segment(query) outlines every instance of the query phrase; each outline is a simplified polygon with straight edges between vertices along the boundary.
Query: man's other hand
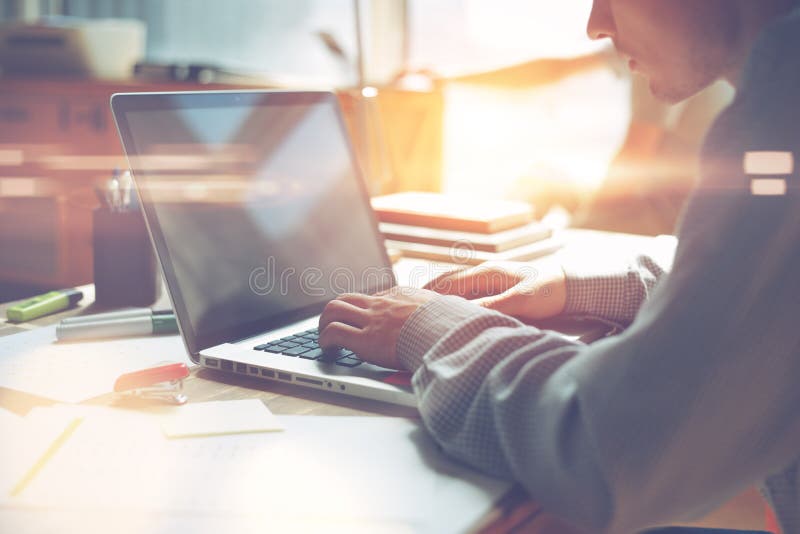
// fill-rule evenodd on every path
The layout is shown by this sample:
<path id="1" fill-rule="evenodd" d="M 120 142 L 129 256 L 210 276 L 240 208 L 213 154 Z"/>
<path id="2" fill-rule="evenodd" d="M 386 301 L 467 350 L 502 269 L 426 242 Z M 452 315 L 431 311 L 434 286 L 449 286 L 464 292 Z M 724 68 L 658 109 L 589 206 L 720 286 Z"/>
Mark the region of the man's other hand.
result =
<path id="1" fill-rule="evenodd" d="M 444 274 L 429 282 L 425 287 L 440 294 L 460 296 L 482 306 L 514 317 L 524 322 L 555 316 L 563 312 L 566 300 L 566 285 L 564 272 L 560 264 L 552 260 L 543 260 L 532 262 L 489 262 L 473 267 Z"/>
<path id="2" fill-rule="evenodd" d="M 374 364 L 393 369 L 403 369 L 397 358 L 396 347 L 400 331 L 409 316 L 421 306 L 437 296 L 437 293 L 423 289 L 407 287 L 395 287 L 389 290 L 373 295 L 350 293 L 341 295 L 327 304 L 321 316 L 319 326 L 319 343 L 322 348 L 342 347 L 354 351 L 359 358 Z"/>

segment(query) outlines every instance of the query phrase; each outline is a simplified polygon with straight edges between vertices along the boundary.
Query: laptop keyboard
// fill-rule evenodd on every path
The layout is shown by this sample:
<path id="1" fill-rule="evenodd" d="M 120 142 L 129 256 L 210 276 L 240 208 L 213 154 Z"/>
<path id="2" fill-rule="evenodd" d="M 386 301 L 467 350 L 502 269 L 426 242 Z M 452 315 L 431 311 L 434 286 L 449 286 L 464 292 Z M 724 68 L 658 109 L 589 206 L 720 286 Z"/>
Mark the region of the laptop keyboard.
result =
<path id="1" fill-rule="evenodd" d="M 324 361 L 345 367 L 355 367 L 363 363 L 352 351 L 345 349 L 328 349 L 323 351 L 318 344 L 318 328 L 313 328 L 267 343 L 254 346 L 255 350 L 284 355 L 288 357 L 298 357 L 303 359 Z"/>

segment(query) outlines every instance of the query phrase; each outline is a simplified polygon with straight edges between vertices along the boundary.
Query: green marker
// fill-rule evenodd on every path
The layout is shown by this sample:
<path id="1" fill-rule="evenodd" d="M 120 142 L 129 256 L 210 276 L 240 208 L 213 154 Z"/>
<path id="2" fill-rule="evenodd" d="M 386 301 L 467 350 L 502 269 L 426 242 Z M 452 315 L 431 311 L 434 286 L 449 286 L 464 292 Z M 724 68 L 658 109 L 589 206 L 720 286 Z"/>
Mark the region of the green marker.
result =
<path id="1" fill-rule="evenodd" d="M 50 314 L 65 310 L 77 304 L 83 297 L 83 293 L 75 289 L 60 290 L 53 291 L 37 296 L 31 298 L 7 309 L 7 316 L 9 321 L 16 322 L 25 322 Z"/>

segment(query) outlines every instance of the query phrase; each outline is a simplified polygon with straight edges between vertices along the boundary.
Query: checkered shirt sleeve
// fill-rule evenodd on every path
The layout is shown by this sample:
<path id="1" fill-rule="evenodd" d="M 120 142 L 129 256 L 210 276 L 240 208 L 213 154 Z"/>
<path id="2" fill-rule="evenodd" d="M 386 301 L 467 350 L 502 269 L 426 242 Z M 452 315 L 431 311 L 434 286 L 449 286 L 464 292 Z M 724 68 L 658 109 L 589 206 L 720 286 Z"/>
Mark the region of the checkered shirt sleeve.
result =
<path id="1" fill-rule="evenodd" d="M 631 259 L 617 263 L 609 262 L 602 264 L 571 261 L 563 266 L 566 283 L 566 300 L 564 313 L 568 314 L 591 315 L 619 323 L 628 324 L 632 322 L 641 306 L 649 297 L 659 281 L 670 268 L 674 254 L 676 243 L 674 239 L 664 236 L 654 240 L 651 250 L 638 254 Z"/>
<path id="2" fill-rule="evenodd" d="M 547 389 L 549 379 L 585 345 L 523 324 L 513 318 L 453 296 L 439 296 L 419 308 L 409 317 L 401 331 L 396 348 L 402 365 L 415 371 L 412 381 L 419 403 L 420 413 L 428 429 L 448 454 L 498 477 L 525 481 L 525 474 L 534 463 L 553 454 L 547 436 L 537 437 L 541 432 L 548 433 L 545 420 L 538 426 L 535 411 L 538 395 Z M 589 482 L 581 486 L 578 497 L 598 503 L 584 508 L 590 515 L 578 518 L 587 524 L 603 524 L 608 503 L 595 499 L 604 489 Z M 552 495 L 569 494 L 554 469 L 549 474 L 546 469 L 537 471 L 538 481 L 544 484 L 554 483 Z M 545 493 L 531 492 L 539 503 L 548 505 Z M 587 459 L 594 455 L 589 451 L 584 451 Z"/>
<path id="3" fill-rule="evenodd" d="M 524 473 L 543 458 L 559 455 L 541 432 L 556 431 L 547 428 L 553 415 L 536 416 L 537 403 L 552 393 L 551 379 L 587 345 L 526 325 L 511 317 L 453 296 L 439 296 L 422 306 L 409 317 L 398 336 L 397 352 L 401 365 L 414 372 L 412 381 L 426 426 L 449 454 L 501 477 L 525 480 Z M 610 320 L 631 319 L 636 311 L 632 307 L 642 301 L 666 268 L 643 254 L 620 273 L 587 269 L 569 271 L 569 286 L 573 289 L 570 312 L 605 315 Z M 587 525 L 605 524 L 610 504 L 604 500 L 603 478 L 599 476 L 583 480 L 581 487 L 554 491 L 552 495 L 574 495 L 588 503 L 573 518 Z M 536 476 L 542 484 L 552 484 L 553 489 L 562 484 L 563 476 L 555 466 L 551 471 L 537 469 Z M 592 458 L 596 452 L 575 450 L 575 457 Z M 529 488 L 542 504 L 547 505 L 547 495 Z M 591 440 L 581 440 L 579 447 L 591 447 Z M 560 509 L 559 503 L 552 503 L 555 510 Z"/>

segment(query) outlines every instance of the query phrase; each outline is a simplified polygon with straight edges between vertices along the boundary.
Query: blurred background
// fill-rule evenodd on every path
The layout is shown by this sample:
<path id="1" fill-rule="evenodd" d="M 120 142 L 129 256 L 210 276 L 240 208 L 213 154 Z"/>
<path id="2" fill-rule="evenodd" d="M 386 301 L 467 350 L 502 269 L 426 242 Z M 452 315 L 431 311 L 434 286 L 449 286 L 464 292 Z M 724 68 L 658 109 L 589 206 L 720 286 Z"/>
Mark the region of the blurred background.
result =
<path id="1" fill-rule="evenodd" d="M 592 0 L 225 0 L 0 0 L 0 302 L 92 281 L 91 211 L 97 206 L 94 187 L 107 181 L 114 168 L 125 165 L 107 101 L 112 93 L 123 91 L 283 88 L 336 90 L 372 194 L 410 190 L 452 192 L 529 201 L 540 217 L 555 207 L 569 216 L 570 225 L 652 235 L 672 232 L 695 176 L 697 154 L 708 125 L 733 96 L 730 87 L 718 84 L 680 105 L 669 107 L 653 100 L 644 81 L 631 77 L 608 43 L 593 43 L 584 35 Z"/>

